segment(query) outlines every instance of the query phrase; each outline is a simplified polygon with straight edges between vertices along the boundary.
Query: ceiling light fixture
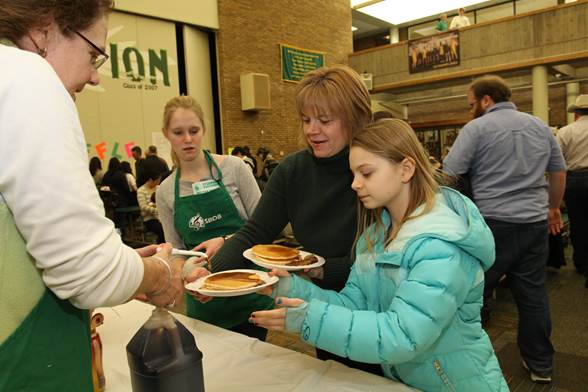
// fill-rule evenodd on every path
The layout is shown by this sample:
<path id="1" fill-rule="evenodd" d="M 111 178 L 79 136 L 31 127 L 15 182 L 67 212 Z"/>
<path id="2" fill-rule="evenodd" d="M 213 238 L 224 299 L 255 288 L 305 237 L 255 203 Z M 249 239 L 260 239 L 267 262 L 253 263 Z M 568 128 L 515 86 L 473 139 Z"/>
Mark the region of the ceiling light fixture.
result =
<path id="1" fill-rule="evenodd" d="M 361 12 L 394 25 L 399 25 L 408 22 L 443 13 L 449 13 L 454 12 L 459 8 L 488 2 L 489 1 L 469 0 L 446 0 L 442 1 L 436 0 L 413 0 L 399 7 L 398 1 L 388 0 L 381 1 L 364 6 L 354 7 L 357 11 Z"/>

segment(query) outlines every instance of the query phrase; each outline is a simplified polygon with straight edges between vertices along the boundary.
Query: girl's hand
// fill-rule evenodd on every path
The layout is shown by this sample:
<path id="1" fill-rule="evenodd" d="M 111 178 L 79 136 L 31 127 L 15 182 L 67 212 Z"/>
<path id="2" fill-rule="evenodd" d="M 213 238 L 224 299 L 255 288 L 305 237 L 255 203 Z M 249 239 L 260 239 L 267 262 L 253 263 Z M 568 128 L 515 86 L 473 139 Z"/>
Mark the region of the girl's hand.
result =
<path id="1" fill-rule="evenodd" d="M 213 257 L 224 244 L 224 239 L 221 237 L 216 237 L 209 240 L 204 241 L 192 249 L 194 251 L 202 251 L 204 250 L 207 255 L 209 260 Z"/>
<path id="2" fill-rule="evenodd" d="M 208 275 L 211 273 L 207 269 L 200 267 L 193 269 L 189 275 L 185 276 L 184 280 L 189 283 L 195 281 L 200 278 Z M 194 291 L 188 290 L 186 291 L 198 301 L 202 303 L 206 303 L 213 299 L 213 297 L 206 296 Z"/>
<path id="3" fill-rule="evenodd" d="M 272 269 L 268 274 L 269 276 L 286 277 L 290 276 L 290 274 L 288 271 L 280 269 Z"/>
<path id="4" fill-rule="evenodd" d="M 249 322 L 257 326 L 265 328 L 269 330 L 284 331 L 285 327 L 286 312 L 287 308 L 294 308 L 306 303 L 302 299 L 294 298 L 280 297 L 276 299 L 276 305 L 278 308 L 271 310 L 252 312 Z"/>
<path id="5" fill-rule="evenodd" d="M 273 269 L 267 273 L 270 276 L 285 277 L 289 277 L 290 273 L 287 271 L 279 269 Z M 258 291 L 257 294 L 265 295 L 267 296 L 271 296 L 273 292 L 274 284 L 266 287 Z"/>

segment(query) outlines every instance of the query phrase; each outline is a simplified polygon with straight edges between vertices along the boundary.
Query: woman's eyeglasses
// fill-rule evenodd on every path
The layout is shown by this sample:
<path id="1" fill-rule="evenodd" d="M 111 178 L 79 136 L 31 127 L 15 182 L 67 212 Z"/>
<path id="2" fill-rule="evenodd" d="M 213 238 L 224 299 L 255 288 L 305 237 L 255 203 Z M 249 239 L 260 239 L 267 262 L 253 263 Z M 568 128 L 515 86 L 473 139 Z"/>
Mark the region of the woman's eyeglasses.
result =
<path id="1" fill-rule="evenodd" d="M 107 54 L 100 48 L 78 31 L 74 31 L 75 35 L 76 34 L 89 44 L 98 54 L 99 55 L 92 56 L 91 60 L 91 64 L 96 70 L 106 62 L 109 58 L 108 54 Z"/>

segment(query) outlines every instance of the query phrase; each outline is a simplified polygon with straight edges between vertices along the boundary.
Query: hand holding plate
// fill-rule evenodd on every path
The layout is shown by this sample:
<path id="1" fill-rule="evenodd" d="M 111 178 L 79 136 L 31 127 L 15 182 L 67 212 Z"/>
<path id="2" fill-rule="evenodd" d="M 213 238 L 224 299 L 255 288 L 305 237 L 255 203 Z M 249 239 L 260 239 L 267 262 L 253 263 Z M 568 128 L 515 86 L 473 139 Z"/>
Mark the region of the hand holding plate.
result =
<path id="1" fill-rule="evenodd" d="M 193 282 L 202 277 L 209 275 L 211 273 L 207 269 L 199 267 L 192 270 L 189 274 L 184 277 L 184 281 L 188 283 Z M 186 289 L 188 293 L 201 303 L 206 303 L 213 299 L 213 297 L 203 295 L 197 292 L 192 290 Z"/>

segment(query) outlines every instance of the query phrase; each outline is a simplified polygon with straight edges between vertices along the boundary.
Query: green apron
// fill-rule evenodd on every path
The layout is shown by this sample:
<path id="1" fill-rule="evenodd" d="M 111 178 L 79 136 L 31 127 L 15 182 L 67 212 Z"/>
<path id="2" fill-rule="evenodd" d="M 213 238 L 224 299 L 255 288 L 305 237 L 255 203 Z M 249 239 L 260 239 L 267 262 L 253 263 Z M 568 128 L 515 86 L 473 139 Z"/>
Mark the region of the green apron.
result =
<path id="1" fill-rule="evenodd" d="M 91 349 L 89 311 L 75 308 L 69 301 L 57 298 L 42 282 L 41 273 L 34 266 L 34 262 L 26 250 L 26 245 L 15 224 L 11 213 L 0 194 L 0 312 L 6 312 L 11 316 L 19 316 L 1 324 L 0 333 L 0 391 L 76 392 L 93 390 L 91 374 Z M 34 298 L 23 300 L 21 293 L 27 293 Z M 10 295 L 16 291 L 19 295 Z"/>
<path id="2" fill-rule="evenodd" d="M 214 186 L 203 186 L 200 193 L 180 197 L 180 184 L 181 170 L 177 169 L 175 181 L 174 221 L 175 228 L 186 246 L 190 249 L 211 238 L 226 236 L 238 230 L 244 223 L 222 181 L 222 173 L 208 152 L 203 150 Z M 273 300 L 269 297 L 256 294 L 251 294 L 246 296 L 225 298 L 216 298 L 209 302 L 204 304 L 197 301 L 190 295 L 186 295 L 187 315 L 194 318 L 225 328 L 232 328 L 244 323 L 248 320 L 252 311 L 269 309 L 273 308 Z"/>

